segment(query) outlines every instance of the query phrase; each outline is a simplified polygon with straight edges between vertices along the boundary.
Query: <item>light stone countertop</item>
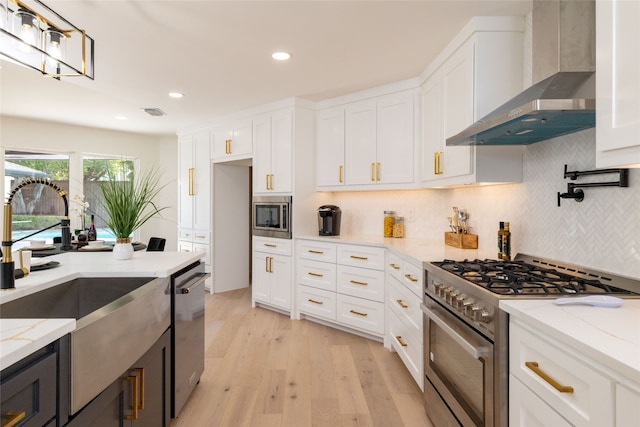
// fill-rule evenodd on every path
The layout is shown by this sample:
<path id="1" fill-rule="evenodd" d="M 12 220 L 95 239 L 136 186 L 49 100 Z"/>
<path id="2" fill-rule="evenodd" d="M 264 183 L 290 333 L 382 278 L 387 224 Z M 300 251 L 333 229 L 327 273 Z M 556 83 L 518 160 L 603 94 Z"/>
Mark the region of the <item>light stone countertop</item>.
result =
<path id="1" fill-rule="evenodd" d="M 60 262 L 60 266 L 47 270 L 35 272 L 24 278 L 16 280 L 14 290 L 0 290 L 0 310 L 1 304 L 80 277 L 168 277 L 204 257 L 204 252 L 155 252 L 137 251 L 131 260 L 120 261 L 114 260 L 111 252 L 75 253 L 66 253 L 49 257 L 50 260 Z M 0 319 L 0 369 L 4 369 L 32 353 L 74 330 L 76 323 L 75 319 Z"/>
<path id="2" fill-rule="evenodd" d="M 552 299 L 524 300 L 512 300 L 500 300 L 500 308 L 512 316 L 525 322 L 534 330 L 575 350 L 617 373 L 621 382 L 630 381 L 635 384 L 636 388 L 640 387 L 640 299 L 625 299 L 623 305 L 617 308 L 607 308 L 582 305 L 556 305 Z"/>

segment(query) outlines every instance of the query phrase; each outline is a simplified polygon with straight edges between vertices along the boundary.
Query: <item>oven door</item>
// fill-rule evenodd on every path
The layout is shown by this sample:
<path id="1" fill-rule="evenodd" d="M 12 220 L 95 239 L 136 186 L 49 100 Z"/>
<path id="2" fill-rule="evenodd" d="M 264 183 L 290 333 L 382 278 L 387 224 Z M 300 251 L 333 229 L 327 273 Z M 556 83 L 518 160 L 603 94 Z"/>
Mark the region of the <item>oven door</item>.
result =
<path id="1" fill-rule="evenodd" d="M 427 297 L 425 303 L 421 307 L 424 314 L 424 327 L 425 375 L 428 381 L 425 385 L 426 412 L 436 425 L 453 425 L 451 414 L 463 426 L 494 426 L 493 377 L 493 344 L 437 303 Z"/>

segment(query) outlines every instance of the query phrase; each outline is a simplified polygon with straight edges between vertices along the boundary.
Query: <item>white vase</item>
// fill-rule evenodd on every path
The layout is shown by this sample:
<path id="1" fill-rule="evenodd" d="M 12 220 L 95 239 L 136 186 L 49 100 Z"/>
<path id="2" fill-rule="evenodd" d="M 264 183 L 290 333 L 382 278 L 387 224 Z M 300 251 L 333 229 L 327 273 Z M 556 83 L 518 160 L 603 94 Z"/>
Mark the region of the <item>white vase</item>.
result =
<path id="1" fill-rule="evenodd" d="M 117 238 L 113 250 L 113 256 L 115 260 L 127 260 L 132 258 L 134 251 L 132 243 L 130 238 Z"/>

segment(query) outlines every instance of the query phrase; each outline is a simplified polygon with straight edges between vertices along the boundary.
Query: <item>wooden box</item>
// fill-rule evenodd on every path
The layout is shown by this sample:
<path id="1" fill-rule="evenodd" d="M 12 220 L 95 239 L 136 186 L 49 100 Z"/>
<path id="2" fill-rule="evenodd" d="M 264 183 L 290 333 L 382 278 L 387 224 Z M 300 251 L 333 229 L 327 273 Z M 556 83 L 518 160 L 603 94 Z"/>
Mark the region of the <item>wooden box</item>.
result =
<path id="1" fill-rule="evenodd" d="M 472 234 L 458 234 L 451 232 L 445 232 L 444 235 L 445 244 L 454 247 L 464 249 L 478 249 L 478 235 Z"/>

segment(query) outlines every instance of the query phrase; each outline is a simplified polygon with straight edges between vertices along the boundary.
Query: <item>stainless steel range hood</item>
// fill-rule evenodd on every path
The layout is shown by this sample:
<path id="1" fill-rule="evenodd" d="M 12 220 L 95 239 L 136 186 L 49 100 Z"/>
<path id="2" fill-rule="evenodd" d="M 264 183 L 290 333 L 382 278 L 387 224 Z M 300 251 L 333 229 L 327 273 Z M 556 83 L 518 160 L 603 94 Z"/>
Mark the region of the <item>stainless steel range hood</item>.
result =
<path id="1" fill-rule="evenodd" d="M 445 140 L 447 146 L 474 145 L 524 145 L 534 143 L 595 126 L 595 2 L 591 0 L 534 0 L 532 14 L 533 80 L 537 83 L 461 132 Z"/>

